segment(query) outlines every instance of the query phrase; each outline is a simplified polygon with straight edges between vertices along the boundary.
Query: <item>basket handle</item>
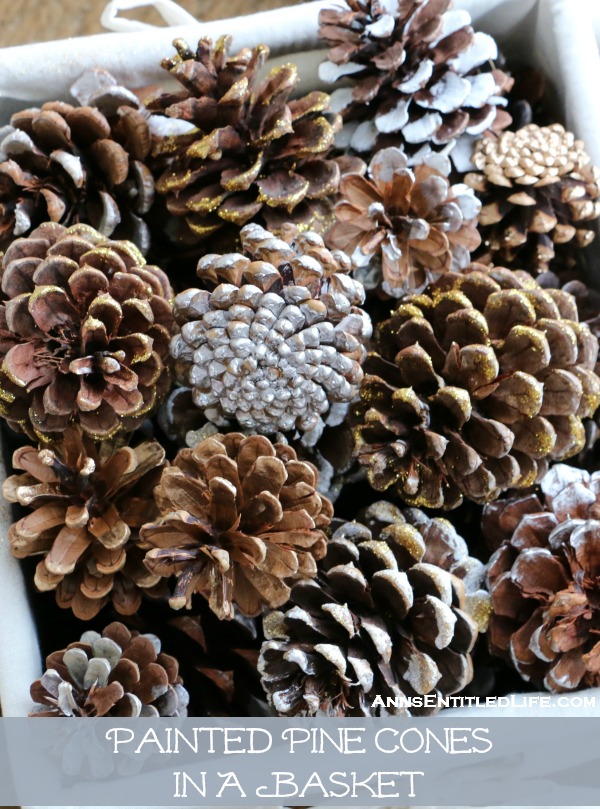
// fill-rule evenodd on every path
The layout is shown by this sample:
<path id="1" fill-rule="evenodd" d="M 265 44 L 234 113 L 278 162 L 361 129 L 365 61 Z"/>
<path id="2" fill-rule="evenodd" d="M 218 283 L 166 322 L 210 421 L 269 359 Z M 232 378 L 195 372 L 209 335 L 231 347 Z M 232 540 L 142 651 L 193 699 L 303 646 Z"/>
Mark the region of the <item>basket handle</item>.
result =
<path id="1" fill-rule="evenodd" d="M 125 32 L 140 31 L 146 29 L 155 29 L 160 27 L 136 20 L 120 17 L 118 12 L 148 6 L 153 6 L 163 18 L 168 26 L 197 25 L 199 21 L 180 6 L 173 0 L 110 0 L 105 7 L 101 16 L 101 24 L 109 30 L 117 32 Z"/>

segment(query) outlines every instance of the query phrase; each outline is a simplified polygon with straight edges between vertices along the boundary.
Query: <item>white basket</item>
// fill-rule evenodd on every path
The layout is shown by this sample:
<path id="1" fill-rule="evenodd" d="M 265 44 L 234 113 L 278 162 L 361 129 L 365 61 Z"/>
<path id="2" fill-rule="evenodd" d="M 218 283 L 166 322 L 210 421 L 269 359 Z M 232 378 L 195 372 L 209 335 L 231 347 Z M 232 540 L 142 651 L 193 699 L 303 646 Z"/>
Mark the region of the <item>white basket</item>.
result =
<path id="1" fill-rule="evenodd" d="M 146 0 L 111 0 L 102 21 L 118 32 L 62 41 L 0 49 L 0 125 L 15 109 L 50 98 L 67 98 L 69 85 L 87 68 L 103 66 L 132 87 L 165 80 L 158 60 L 171 52 L 171 41 L 180 36 L 193 43 L 200 35 L 215 38 L 226 32 L 233 34 L 235 48 L 267 42 L 276 61 L 292 59 L 299 64 L 303 90 L 318 87 L 317 68 L 322 55 L 317 49 L 318 12 L 322 7 L 331 5 L 334 0 L 322 0 L 240 18 L 198 24 L 168 0 L 156 0 L 152 2 L 173 26 L 165 28 L 144 27 L 118 17 L 118 9 L 148 4 Z M 596 85 L 600 72 L 600 59 L 594 32 L 600 41 L 600 0 L 456 0 L 456 7 L 469 9 L 476 27 L 495 36 L 508 56 L 539 66 L 550 78 L 560 97 L 567 125 L 582 139 L 595 162 L 600 165 L 600 93 Z M 41 663 L 36 630 L 18 560 L 11 557 L 7 533 L 12 520 L 9 506 L 0 502 L 0 702 L 5 716 L 25 716 L 30 708 L 29 684 L 41 674 Z M 467 709 L 452 710 L 454 716 L 470 714 Z M 0 459 L 0 481 L 7 473 Z"/>

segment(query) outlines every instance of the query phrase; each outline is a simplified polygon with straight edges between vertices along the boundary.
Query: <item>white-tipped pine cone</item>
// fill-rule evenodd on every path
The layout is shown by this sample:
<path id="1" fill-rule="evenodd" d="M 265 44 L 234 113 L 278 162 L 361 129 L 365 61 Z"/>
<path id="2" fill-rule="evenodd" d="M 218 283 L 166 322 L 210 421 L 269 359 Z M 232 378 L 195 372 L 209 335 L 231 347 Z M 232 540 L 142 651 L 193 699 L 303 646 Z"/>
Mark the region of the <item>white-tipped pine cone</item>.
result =
<path id="1" fill-rule="evenodd" d="M 370 318 L 360 307 L 364 300 L 364 286 L 350 277 L 351 261 L 342 251 L 329 251 L 315 232 L 301 233 L 294 225 L 285 226 L 280 239 L 257 225 L 248 225 L 240 231 L 243 254 L 207 255 L 198 264 L 198 275 L 207 286 L 217 285 L 212 292 L 190 288 L 176 297 L 175 312 L 182 331 L 171 343 L 171 352 L 185 381 L 193 388 L 193 400 L 211 422 L 222 425 L 232 418 L 243 427 L 266 433 L 298 429 L 309 444 L 318 438 L 325 424 L 337 424 L 343 420 L 349 403 L 356 395 L 363 375 L 361 366 L 366 354 L 364 345 L 372 330 Z"/>

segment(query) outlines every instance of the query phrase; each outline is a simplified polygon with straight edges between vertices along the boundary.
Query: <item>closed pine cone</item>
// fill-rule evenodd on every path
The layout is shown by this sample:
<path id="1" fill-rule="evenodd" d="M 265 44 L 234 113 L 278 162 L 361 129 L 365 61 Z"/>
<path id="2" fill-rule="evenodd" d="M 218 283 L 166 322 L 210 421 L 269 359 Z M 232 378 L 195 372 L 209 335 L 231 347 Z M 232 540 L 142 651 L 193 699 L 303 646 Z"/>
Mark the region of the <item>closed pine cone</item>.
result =
<path id="1" fill-rule="evenodd" d="M 552 468 L 541 482 L 541 497 L 531 496 L 500 501 L 488 515 L 484 526 L 487 534 L 505 540 L 489 562 L 487 575 L 492 604 L 489 632 L 490 650 L 513 663 L 523 678 L 557 692 L 600 686 L 600 613 L 598 597 L 600 526 L 600 472 L 593 473 L 560 464 Z"/>
<path id="2" fill-rule="evenodd" d="M 370 483 L 377 491 L 395 491 L 408 505 L 455 508 L 464 496 L 479 503 L 490 502 L 508 488 L 530 486 L 546 472 L 549 462 L 569 458 L 581 450 L 586 440 L 582 419 L 593 414 L 600 400 L 600 380 L 594 370 L 598 354 L 598 341 L 585 324 L 578 323 L 575 298 L 561 290 L 543 290 L 527 273 L 473 266 L 462 275 L 447 274 L 419 296 L 405 297 L 390 319 L 381 324 L 377 342 L 378 350 L 367 358 L 359 402 L 353 408 L 356 447 L 360 462 L 366 466 Z"/>
<path id="3" fill-rule="evenodd" d="M 263 80 L 258 75 L 270 51 L 266 46 L 244 49 L 235 55 L 230 55 L 231 37 L 221 37 L 213 48 L 211 40 L 201 38 L 195 53 L 181 40 L 174 40 L 177 56 L 163 60 L 162 65 L 183 88 L 180 92 L 162 94 L 147 102 L 149 109 L 188 123 L 191 131 L 159 141 L 157 149 L 160 160 L 168 160 L 168 165 L 157 181 L 157 191 L 165 196 L 168 210 L 181 224 L 178 237 L 186 243 L 197 243 L 229 225 L 231 248 L 234 244 L 239 228 L 251 220 L 262 218 L 268 227 L 277 227 L 290 218 L 315 230 L 330 224 L 332 210 L 327 200 L 337 189 L 340 171 L 337 163 L 327 158 L 335 133 L 341 126 L 341 118 L 329 112 L 329 95 L 315 91 L 299 99 L 289 100 L 298 82 L 297 68 L 290 64 L 275 68 Z"/>
<path id="4" fill-rule="evenodd" d="M 166 275 L 157 267 L 146 265 L 143 256 L 131 242 L 108 240 L 87 225 L 75 225 L 68 229 L 56 223 L 44 223 L 27 238 L 15 240 L 3 256 L 0 272 L 0 285 L 4 301 L 0 305 L 0 413 L 13 428 L 33 436 L 61 433 L 70 422 L 78 422 L 85 433 L 98 439 L 133 430 L 149 415 L 167 393 L 170 382 L 169 343 L 173 331 L 172 292 Z"/>
<path id="5" fill-rule="evenodd" d="M 333 512 L 331 502 L 317 493 L 317 471 L 311 464 L 297 460 L 295 451 L 286 444 L 273 444 L 265 437 L 230 433 L 206 438 L 193 449 L 181 449 L 172 465 L 164 470 L 154 495 L 161 515 L 141 528 L 141 540 L 150 548 L 146 556 L 146 565 L 152 573 L 163 577 L 178 576 L 170 603 L 173 608 L 191 607 L 192 596 L 196 591 L 207 599 L 210 607 L 221 620 L 233 618 L 234 603 L 245 616 L 257 616 L 264 607 L 280 607 L 289 597 L 288 580 L 315 576 L 316 560 L 325 554 L 325 533 Z"/>
<path id="6" fill-rule="evenodd" d="M 406 155 L 399 149 L 391 147 L 377 152 L 369 165 L 369 177 L 353 174 L 345 175 L 340 182 L 340 201 L 335 208 L 336 222 L 326 235 L 327 243 L 348 253 L 358 268 L 357 274 L 362 280 L 361 267 L 368 278 L 374 277 L 373 264 L 380 268 L 375 281 L 388 296 L 399 297 L 403 294 L 419 292 L 445 272 L 465 268 L 470 262 L 470 253 L 479 246 L 481 239 L 476 228 L 476 218 L 481 207 L 472 190 L 463 184 L 449 185 L 450 161 L 444 156 L 432 154 L 413 169 L 408 167 Z"/>
<path id="7" fill-rule="evenodd" d="M 359 151 L 369 150 L 390 136 L 414 151 L 423 146 L 435 149 L 462 135 L 477 136 L 489 129 L 500 130 L 510 123 L 510 116 L 500 108 L 506 103 L 500 96 L 512 86 L 512 79 L 502 71 L 493 68 L 490 62 L 498 56 L 497 44 L 490 36 L 481 32 L 474 33 L 468 12 L 451 10 L 452 0 L 391 0 L 346 0 L 337 7 L 324 9 L 320 13 L 320 35 L 330 48 L 327 60 L 320 67 L 320 77 L 326 81 L 349 80 L 352 86 L 332 92 L 332 107 L 341 110 L 345 118 L 360 122 L 351 140 L 352 147 Z"/>
<path id="8" fill-rule="evenodd" d="M 479 219 L 483 242 L 481 252 L 482 260 L 513 267 L 527 267 L 532 273 L 544 271 L 556 264 L 559 268 L 566 262 L 574 263 L 577 250 L 590 244 L 594 238 L 594 225 L 600 214 L 600 170 L 593 166 L 583 144 L 559 124 L 543 127 L 531 124 L 516 132 L 504 132 L 499 137 L 489 136 L 478 142 L 472 159 L 479 172 L 466 175 L 465 182 L 475 189 L 483 204 Z"/>
<path id="9" fill-rule="evenodd" d="M 372 707 L 376 695 L 385 699 L 429 695 L 447 696 L 464 688 L 472 678 L 470 652 L 477 635 L 477 624 L 466 610 L 466 591 L 479 586 L 484 566 L 469 557 L 464 542 L 446 520 L 431 519 L 414 509 L 404 513 L 389 503 L 378 502 L 365 511 L 363 522 L 341 523 L 329 541 L 327 555 L 319 564 L 318 579 L 299 582 L 291 589 L 291 607 L 285 612 L 271 612 L 264 620 L 266 640 L 260 653 L 259 668 L 269 701 L 280 715 L 368 716 L 406 713 L 406 707 Z"/>
<path id="10" fill-rule="evenodd" d="M 86 631 L 79 642 L 71 643 L 66 649 L 52 653 L 46 659 L 46 671 L 31 687 L 31 696 L 36 704 L 30 715 L 34 717 L 124 717 L 186 717 L 189 698 L 178 672 L 179 665 L 176 659 L 161 652 L 161 642 L 155 635 L 132 632 L 120 622 L 112 622 L 101 633 Z"/>
<path id="11" fill-rule="evenodd" d="M 154 181 L 147 163 L 151 146 L 151 136 L 147 118 L 134 94 L 122 87 L 105 71 L 93 71 L 75 84 L 71 91 L 82 103 L 82 107 L 59 101 L 44 103 L 41 108 L 26 109 L 11 115 L 10 126 L 3 129 L 0 144 L 0 243 L 5 248 L 14 237 L 26 235 L 42 223 L 49 220 L 68 226 L 80 222 L 92 225 L 106 237 L 114 234 L 131 239 L 144 251 L 149 247 L 149 233 L 143 218 L 150 208 L 154 197 Z"/>
<path id="12" fill-rule="evenodd" d="M 285 225 L 281 240 L 254 223 L 241 230 L 242 253 L 203 256 L 197 269 L 204 286 L 216 287 L 213 292 L 189 288 L 175 299 L 175 315 L 182 329 L 170 345 L 178 371 L 193 388 L 193 400 L 209 420 L 223 427 L 233 418 L 244 428 L 263 433 L 298 430 L 309 445 L 317 440 L 325 426 L 342 423 L 351 400 L 356 396 L 362 375 L 361 364 L 366 354 L 364 344 L 371 335 L 371 320 L 360 307 L 364 300 L 363 285 L 350 277 L 351 262 L 345 254 L 325 248 L 322 238 L 313 232 L 301 233 L 295 225 Z"/>
<path id="13" fill-rule="evenodd" d="M 144 442 L 135 447 L 117 446 L 108 442 L 97 446 L 75 426 L 65 430 L 62 443 L 52 448 L 21 447 L 13 455 L 13 466 L 23 473 L 8 477 L 3 484 L 3 495 L 8 500 L 32 511 L 9 528 L 10 549 L 15 557 L 43 556 L 35 572 L 35 586 L 42 591 L 55 591 L 57 604 L 63 608 L 69 608 L 82 620 L 92 619 L 109 600 L 118 613 L 128 615 L 135 613 L 140 606 L 142 594 L 156 595 L 161 594 L 160 577 L 149 573 L 143 562 L 144 552 L 139 543 L 138 529 L 157 510 L 152 497 L 152 489 L 159 480 L 166 454 L 158 442 Z"/>

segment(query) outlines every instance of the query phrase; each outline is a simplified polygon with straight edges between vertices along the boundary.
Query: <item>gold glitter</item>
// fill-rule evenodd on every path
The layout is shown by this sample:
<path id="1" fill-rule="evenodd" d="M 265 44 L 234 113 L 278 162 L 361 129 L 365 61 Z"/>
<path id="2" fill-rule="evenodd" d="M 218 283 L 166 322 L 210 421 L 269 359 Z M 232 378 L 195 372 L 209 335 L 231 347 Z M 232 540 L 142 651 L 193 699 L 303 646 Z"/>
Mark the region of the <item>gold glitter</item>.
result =
<path id="1" fill-rule="evenodd" d="M 490 617 L 492 613 L 492 608 L 490 595 L 482 591 L 475 593 L 466 595 L 465 604 L 465 611 L 475 622 L 480 633 L 486 632 L 488 627 Z"/>
<path id="2" fill-rule="evenodd" d="M 226 198 L 226 194 L 222 194 L 214 197 L 205 197 L 198 199 L 191 199 L 186 203 L 186 207 L 195 213 L 202 214 L 208 214 L 214 212 L 222 203 Z"/>
<path id="3" fill-rule="evenodd" d="M 221 185 L 225 190 L 230 192 L 247 190 L 255 180 L 262 164 L 264 152 L 260 150 L 253 165 L 245 171 L 226 181 L 221 178 Z"/>

